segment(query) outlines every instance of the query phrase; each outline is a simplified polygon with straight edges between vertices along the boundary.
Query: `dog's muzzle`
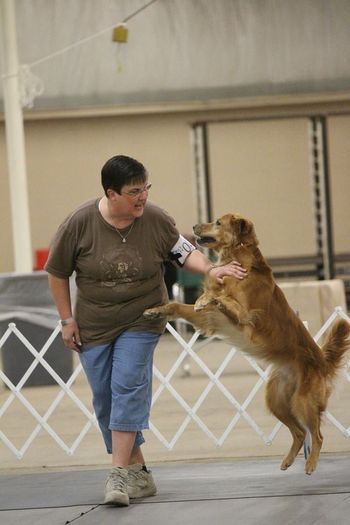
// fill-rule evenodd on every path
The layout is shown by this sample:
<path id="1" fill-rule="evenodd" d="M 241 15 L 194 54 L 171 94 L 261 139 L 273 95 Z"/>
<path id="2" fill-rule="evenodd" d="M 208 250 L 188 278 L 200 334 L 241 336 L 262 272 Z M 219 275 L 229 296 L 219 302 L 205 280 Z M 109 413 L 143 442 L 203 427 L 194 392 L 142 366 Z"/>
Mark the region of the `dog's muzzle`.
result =
<path id="1" fill-rule="evenodd" d="M 203 246 L 216 243 L 217 242 L 215 238 L 207 236 L 197 236 L 196 241 L 196 243 L 200 245 L 201 246 Z"/>

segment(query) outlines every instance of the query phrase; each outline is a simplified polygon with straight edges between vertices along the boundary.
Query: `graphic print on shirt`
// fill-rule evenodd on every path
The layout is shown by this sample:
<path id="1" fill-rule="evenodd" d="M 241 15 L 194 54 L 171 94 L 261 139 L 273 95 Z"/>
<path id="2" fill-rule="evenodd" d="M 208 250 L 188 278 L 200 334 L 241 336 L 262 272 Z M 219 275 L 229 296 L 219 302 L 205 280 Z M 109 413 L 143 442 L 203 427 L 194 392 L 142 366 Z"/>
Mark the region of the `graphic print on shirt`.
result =
<path id="1" fill-rule="evenodd" d="M 112 287 L 124 283 L 129 283 L 137 279 L 137 276 L 142 274 L 143 267 L 142 263 L 142 259 L 138 250 L 135 246 L 121 247 L 114 247 L 103 254 L 100 263 L 101 281 L 101 285 L 105 287 Z"/>

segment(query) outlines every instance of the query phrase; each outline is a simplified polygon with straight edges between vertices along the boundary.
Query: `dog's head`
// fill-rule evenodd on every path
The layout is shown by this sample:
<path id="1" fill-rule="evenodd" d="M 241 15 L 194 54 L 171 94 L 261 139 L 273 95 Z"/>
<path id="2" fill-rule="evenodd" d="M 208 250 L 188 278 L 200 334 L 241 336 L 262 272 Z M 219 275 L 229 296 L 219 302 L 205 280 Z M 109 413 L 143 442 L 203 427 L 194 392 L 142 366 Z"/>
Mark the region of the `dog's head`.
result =
<path id="1" fill-rule="evenodd" d="M 253 223 L 248 219 L 244 218 L 238 214 L 226 214 L 214 222 L 198 224 L 193 227 L 194 234 L 197 236 L 196 241 L 198 245 L 213 249 L 216 251 L 220 251 L 224 248 L 234 248 L 242 245 L 247 246 L 257 245 L 258 241 L 255 232 Z"/>

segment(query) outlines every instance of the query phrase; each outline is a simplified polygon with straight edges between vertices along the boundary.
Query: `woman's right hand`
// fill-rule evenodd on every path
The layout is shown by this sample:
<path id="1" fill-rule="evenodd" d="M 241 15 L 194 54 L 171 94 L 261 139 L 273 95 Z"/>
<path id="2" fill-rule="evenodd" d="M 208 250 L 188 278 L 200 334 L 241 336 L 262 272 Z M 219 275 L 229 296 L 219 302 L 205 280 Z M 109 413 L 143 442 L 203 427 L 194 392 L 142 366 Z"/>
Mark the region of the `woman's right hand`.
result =
<path id="1" fill-rule="evenodd" d="M 79 328 L 77 322 L 72 317 L 72 321 L 65 325 L 61 327 L 63 341 L 65 346 L 70 349 L 79 353 L 82 345 L 80 337 Z"/>

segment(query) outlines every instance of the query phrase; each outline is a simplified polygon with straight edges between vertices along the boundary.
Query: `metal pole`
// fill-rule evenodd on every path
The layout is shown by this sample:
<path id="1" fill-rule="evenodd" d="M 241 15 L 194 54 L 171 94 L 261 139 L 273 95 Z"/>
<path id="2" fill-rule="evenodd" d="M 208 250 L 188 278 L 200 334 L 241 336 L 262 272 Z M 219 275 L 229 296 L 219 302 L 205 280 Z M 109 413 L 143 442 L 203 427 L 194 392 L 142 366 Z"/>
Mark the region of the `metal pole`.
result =
<path id="1" fill-rule="evenodd" d="M 209 168 L 208 140 L 207 135 L 207 127 L 205 123 L 202 123 L 193 125 L 193 138 L 194 160 L 196 187 L 197 209 L 197 218 L 199 222 L 207 222 L 212 220 L 212 213 L 211 194 Z"/>
<path id="2" fill-rule="evenodd" d="M 333 225 L 332 217 L 331 194 L 330 165 L 329 167 L 328 135 L 328 130 L 327 119 L 324 117 L 320 117 L 322 136 L 324 171 L 324 196 L 326 215 L 325 219 L 327 235 L 326 234 L 327 250 L 327 275 L 328 279 L 335 279 L 335 265 L 334 248 Z"/>
<path id="3" fill-rule="evenodd" d="M 0 29 L 2 43 L 3 83 L 5 118 L 7 153 L 7 160 L 9 177 L 12 225 L 15 266 L 15 272 L 29 272 L 33 270 L 28 197 L 25 149 L 23 117 L 20 100 L 19 79 L 19 68 L 17 52 L 15 6 L 14 0 L 1 0 Z"/>
<path id="4" fill-rule="evenodd" d="M 318 255 L 322 256 L 322 266 L 318 268 L 318 279 L 333 279 L 335 275 L 334 255 L 332 221 L 330 190 L 330 179 L 329 170 L 328 147 L 327 129 L 326 118 L 320 117 L 310 117 L 311 161 L 311 173 L 313 181 L 314 193 L 316 233 L 316 238 Z"/>

